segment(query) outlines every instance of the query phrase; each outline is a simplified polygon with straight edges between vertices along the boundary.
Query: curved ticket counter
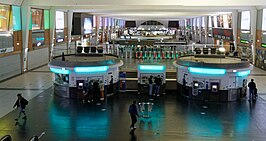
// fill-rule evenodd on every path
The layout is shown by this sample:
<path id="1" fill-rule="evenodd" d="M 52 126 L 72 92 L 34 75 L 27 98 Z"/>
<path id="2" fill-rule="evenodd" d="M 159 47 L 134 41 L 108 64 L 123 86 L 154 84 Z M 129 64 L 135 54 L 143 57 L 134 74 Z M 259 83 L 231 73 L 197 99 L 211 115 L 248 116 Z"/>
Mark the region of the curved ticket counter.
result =
<path id="1" fill-rule="evenodd" d="M 205 56 L 200 55 L 196 56 L 190 56 L 182 57 L 178 59 L 173 63 L 177 68 L 177 84 L 178 94 L 182 95 L 191 99 L 209 101 L 219 101 L 221 102 L 234 101 L 246 95 L 247 81 L 247 77 L 250 73 L 252 66 L 249 62 L 242 60 L 238 58 L 227 57 L 223 56 L 207 55 Z"/>
<path id="2" fill-rule="evenodd" d="M 84 55 L 80 55 L 70 54 L 72 55 L 67 55 L 63 57 L 61 56 L 55 57 L 48 65 L 53 73 L 54 71 L 54 89 L 56 95 L 68 98 L 82 98 L 84 92 L 88 93 L 92 91 L 94 92 L 93 87 L 97 86 L 101 92 L 106 96 L 111 95 L 118 92 L 116 88 L 119 80 L 119 67 L 123 65 L 123 61 L 122 61 L 115 56 L 111 55 L 107 55 L 99 54 L 101 55 L 93 54 L 95 55 L 88 54 Z"/>

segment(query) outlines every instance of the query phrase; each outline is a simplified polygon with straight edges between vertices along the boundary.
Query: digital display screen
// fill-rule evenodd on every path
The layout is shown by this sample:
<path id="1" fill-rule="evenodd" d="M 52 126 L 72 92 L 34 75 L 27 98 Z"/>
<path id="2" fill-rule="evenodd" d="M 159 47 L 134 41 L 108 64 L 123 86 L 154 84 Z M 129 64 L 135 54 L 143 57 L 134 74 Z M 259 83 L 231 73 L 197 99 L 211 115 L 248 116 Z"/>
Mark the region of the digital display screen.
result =
<path id="1" fill-rule="evenodd" d="M 250 11 L 243 11 L 241 14 L 241 30 L 250 30 Z"/>
<path id="2" fill-rule="evenodd" d="M 108 25 L 109 27 L 112 26 L 112 19 L 110 18 L 108 18 Z"/>
<path id="3" fill-rule="evenodd" d="M 228 16 L 227 15 L 223 15 L 223 27 L 225 28 L 229 28 L 228 20 Z"/>
<path id="4" fill-rule="evenodd" d="M 93 17 L 93 27 L 94 27 L 98 26 L 96 24 L 96 18 L 98 17 L 94 16 Z"/>
<path id="5" fill-rule="evenodd" d="M 92 33 L 92 19 L 90 18 L 84 18 L 84 34 Z"/>
<path id="6" fill-rule="evenodd" d="M 64 29 L 64 12 L 58 11 L 56 11 L 56 29 Z"/>
<path id="7" fill-rule="evenodd" d="M 107 27 L 108 25 L 108 18 L 104 18 L 104 26 Z"/>
<path id="8" fill-rule="evenodd" d="M 232 14 L 228 14 L 227 16 L 228 26 L 230 28 L 232 28 Z"/>
<path id="9" fill-rule="evenodd" d="M 102 17 L 99 17 L 99 26 L 102 27 L 103 26 Z"/>
<path id="10" fill-rule="evenodd" d="M 201 24 L 202 22 L 202 27 L 205 27 L 205 17 L 202 17 L 202 21 Z"/>
<path id="11" fill-rule="evenodd" d="M 197 87 L 200 85 L 198 83 L 194 83 L 194 86 Z"/>
<path id="12" fill-rule="evenodd" d="M 213 16 L 212 19 L 212 25 L 215 29 L 216 28 L 218 27 L 217 22 L 217 16 Z"/>
<path id="13" fill-rule="evenodd" d="M 208 18 L 208 27 L 212 27 L 212 17 L 210 15 Z"/>
<path id="14" fill-rule="evenodd" d="M 81 87 L 83 86 L 83 83 L 79 83 L 78 86 Z"/>
<path id="15" fill-rule="evenodd" d="M 219 87 L 216 85 L 212 85 L 213 90 L 214 89 L 217 89 Z"/>
<path id="16" fill-rule="evenodd" d="M 262 24 L 262 30 L 265 31 L 266 31 L 266 9 L 263 9 L 263 13 Z"/>
<path id="17" fill-rule="evenodd" d="M 200 25 L 200 18 L 195 19 L 198 21 L 196 21 L 197 23 L 197 27 L 201 26 Z"/>

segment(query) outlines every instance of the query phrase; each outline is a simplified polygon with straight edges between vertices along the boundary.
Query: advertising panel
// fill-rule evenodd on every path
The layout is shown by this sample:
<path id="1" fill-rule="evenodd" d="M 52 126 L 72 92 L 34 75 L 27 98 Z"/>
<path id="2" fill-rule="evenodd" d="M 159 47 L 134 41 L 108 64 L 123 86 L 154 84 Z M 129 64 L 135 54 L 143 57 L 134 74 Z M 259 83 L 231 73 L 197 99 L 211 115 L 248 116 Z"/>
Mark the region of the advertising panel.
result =
<path id="1" fill-rule="evenodd" d="M 213 28 L 212 32 L 213 30 L 213 36 L 214 38 L 226 40 L 233 41 L 233 30 L 231 29 L 225 29 L 217 28 Z"/>
<path id="2" fill-rule="evenodd" d="M 56 29 L 64 29 L 64 12 L 58 11 L 56 11 Z"/>
<path id="3" fill-rule="evenodd" d="M 250 30 L 250 11 L 243 11 L 241 14 L 241 30 Z"/>
<path id="4" fill-rule="evenodd" d="M 223 19 L 223 27 L 225 28 L 229 28 L 228 17 L 228 15 L 222 15 Z"/>
<path id="5" fill-rule="evenodd" d="M 266 9 L 263 9 L 263 13 L 262 24 L 262 31 L 266 31 Z"/>
<path id="6" fill-rule="evenodd" d="M 84 34 L 87 34 L 92 33 L 92 18 L 88 17 L 86 18 L 84 18 Z"/>

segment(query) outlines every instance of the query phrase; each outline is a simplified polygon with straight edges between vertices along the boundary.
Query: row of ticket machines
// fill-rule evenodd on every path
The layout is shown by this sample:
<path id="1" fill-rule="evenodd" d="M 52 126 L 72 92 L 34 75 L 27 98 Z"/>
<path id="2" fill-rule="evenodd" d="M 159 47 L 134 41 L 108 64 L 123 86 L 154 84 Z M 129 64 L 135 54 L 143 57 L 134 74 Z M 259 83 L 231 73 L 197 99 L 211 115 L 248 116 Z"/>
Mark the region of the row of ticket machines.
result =
<path id="1" fill-rule="evenodd" d="M 176 59 L 182 56 L 184 56 L 188 54 L 186 51 L 182 51 L 178 50 L 176 46 L 139 46 L 128 50 L 121 48 L 120 51 L 121 57 L 126 58 L 133 58 L 133 57 L 137 59 Z"/>

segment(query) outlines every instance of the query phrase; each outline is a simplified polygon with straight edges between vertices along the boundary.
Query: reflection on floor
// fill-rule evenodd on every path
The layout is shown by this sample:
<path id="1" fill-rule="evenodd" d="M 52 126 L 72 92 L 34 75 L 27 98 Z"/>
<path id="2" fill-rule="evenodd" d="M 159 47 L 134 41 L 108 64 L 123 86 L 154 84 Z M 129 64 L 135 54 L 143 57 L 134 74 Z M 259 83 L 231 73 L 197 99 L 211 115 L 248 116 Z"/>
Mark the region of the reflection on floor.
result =
<path id="1" fill-rule="evenodd" d="M 18 109 L 12 112 L 0 119 L 0 136 L 7 134 L 11 134 L 15 141 L 27 141 L 31 136 L 40 134 L 45 131 L 46 133 L 41 140 L 54 141 L 60 140 L 65 141 L 83 140 L 90 141 L 125 141 L 129 140 L 133 141 L 180 140 L 178 141 L 193 140 L 205 141 L 208 140 L 237 140 L 241 141 L 246 140 L 264 141 L 266 137 L 265 131 L 266 127 L 265 123 L 266 121 L 266 102 L 260 98 L 255 104 L 250 104 L 246 101 L 227 103 L 205 103 L 193 101 L 189 102 L 174 95 L 167 95 L 153 100 L 154 105 L 150 114 L 150 118 L 139 118 L 135 132 L 130 134 L 130 119 L 128 113 L 128 107 L 134 99 L 139 102 L 148 101 L 146 96 L 134 94 L 121 94 L 117 96 L 111 97 L 105 102 L 100 105 L 92 104 L 84 104 L 80 101 L 76 100 L 70 100 L 53 96 L 53 86 L 32 100 L 27 108 L 28 117 L 27 121 L 21 119 L 16 126 L 14 119 L 17 115 Z"/>

